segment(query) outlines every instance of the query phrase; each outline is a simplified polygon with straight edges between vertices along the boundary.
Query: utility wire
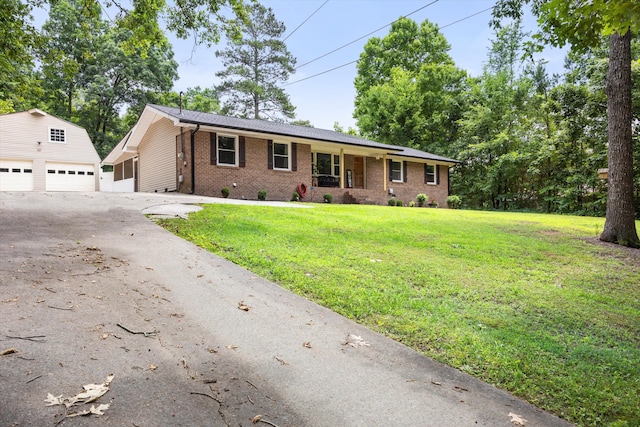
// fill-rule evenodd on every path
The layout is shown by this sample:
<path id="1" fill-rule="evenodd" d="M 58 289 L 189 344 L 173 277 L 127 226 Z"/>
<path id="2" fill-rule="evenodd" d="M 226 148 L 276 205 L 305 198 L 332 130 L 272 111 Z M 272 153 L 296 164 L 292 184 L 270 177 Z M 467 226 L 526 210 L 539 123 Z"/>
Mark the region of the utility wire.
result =
<path id="1" fill-rule="evenodd" d="M 401 19 L 408 17 L 428 7 L 438 2 L 440 0 L 435 0 L 430 3 L 417 9 L 410 13 L 397 19 L 392 22 L 385 25 L 361 37 L 339 47 L 312 60 L 302 64 L 294 69 L 297 70 L 302 67 L 323 58 L 344 48 L 373 34 L 397 22 Z"/>
<path id="2" fill-rule="evenodd" d="M 301 27 L 313 16 L 330 0 L 325 0 L 325 2 L 320 6 L 310 15 L 289 34 L 281 41 L 283 42 L 285 41 L 292 35 Z"/>
<path id="3" fill-rule="evenodd" d="M 287 86 L 320 76 L 355 63 L 356 63 L 361 59 L 357 59 L 338 66 L 321 72 L 298 80 L 291 82 L 286 83 L 285 86 Z M 494 8 L 490 7 L 483 10 L 467 16 L 438 28 L 438 30 L 449 27 L 455 24 L 459 23 L 483 13 L 484 13 Z M 383 51 L 388 51 L 391 47 L 389 47 Z"/>

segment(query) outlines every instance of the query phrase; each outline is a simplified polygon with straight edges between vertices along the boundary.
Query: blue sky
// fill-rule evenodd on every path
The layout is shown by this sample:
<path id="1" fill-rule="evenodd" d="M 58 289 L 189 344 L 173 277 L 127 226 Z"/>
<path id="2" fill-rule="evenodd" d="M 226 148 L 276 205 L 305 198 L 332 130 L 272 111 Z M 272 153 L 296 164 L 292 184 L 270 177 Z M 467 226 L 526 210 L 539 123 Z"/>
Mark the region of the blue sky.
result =
<path id="1" fill-rule="evenodd" d="M 330 0 L 301 27 L 286 40 L 289 51 L 297 58 L 297 64 L 301 65 L 375 30 L 434 1 L 432 0 Z M 337 70 L 284 87 L 296 109 L 297 118 L 310 121 L 317 128 L 332 129 L 334 122 L 338 122 L 345 128 L 356 125 L 352 115 L 355 92 L 353 82 L 356 75 L 356 63 Z M 450 54 L 458 67 L 475 76 L 480 75 L 493 34 L 489 24 L 491 12 L 487 11 L 441 30 L 451 45 Z M 222 68 L 220 61 L 215 57 L 215 51 L 226 47 L 224 40 L 220 45 L 209 48 L 199 46 L 192 57 L 192 41 L 179 41 L 172 38 L 176 60 L 180 64 L 179 71 L 180 79 L 174 87 L 178 91 L 195 86 L 210 87 L 218 82 L 214 73 Z M 442 27 L 493 6 L 496 0 L 440 0 L 409 17 L 419 23 L 427 19 Z M 285 23 L 288 35 L 323 4 L 325 0 L 261 0 L 262 4 L 272 8 L 277 19 Z M 339 51 L 298 69 L 289 82 L 294 82 L 355 60 L 359 57 L 368 38 L 364 38 Z M 561 73 L 564 61 L 564 52 L 556 49 L 549 49 L 538 56 L 548 61 L 548 70 Z M 536 30 L 535 20 L 529 15 L 523 23 L 528 31 Z M 383 37 L 390 31 L 387 26 L 369 37 Z"/>

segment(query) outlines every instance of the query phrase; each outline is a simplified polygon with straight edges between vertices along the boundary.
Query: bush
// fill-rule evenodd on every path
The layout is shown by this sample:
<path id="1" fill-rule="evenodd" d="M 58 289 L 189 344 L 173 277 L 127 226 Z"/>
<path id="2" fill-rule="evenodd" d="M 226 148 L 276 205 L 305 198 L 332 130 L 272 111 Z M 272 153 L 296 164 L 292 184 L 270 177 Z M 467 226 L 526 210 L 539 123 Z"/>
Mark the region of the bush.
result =
<path id="1" fill-rule="evenodd" d="M 416 198 L 419 207 L 422 207 L 427 200 L 428 200 L 428 196 L 425 195 L 427 194 L 421 193 L 416 196 Z"/>
<path id="2" fill-rule="evenodd" d="M 415 203 L 414 201 L 410 201 L 409 206 L 410 207 L 415 207 Z"/>
<path id="3" fill-rule="evenodd" d="M 263 201 L 267 200 L 266 199 L 267 194 L 266 190 L 262 190 L 258 191 L 258 200 Z"/>
<path id="4" fill-rule="evenodd" d="M 300 196 L 298 192 L 296 191 L 294 191 L 291 198 L 291 201 L 298 201 L 300 200 Z"/>
<path id="5" fill-rule="evenodd" d="M 449 195 L 446 200 L 448 207 L 453 208 L 451 209 L 456 209 L 460 208 L 461 203 L 461 199 L 459 196 L 455 195 Z"/>
<path id="6" fill-rule="evenodd" d="M 334 197 L 330 194 L 325 194 L 323 197 L 323 201 L 326 203 L 332 203 L 332 198 Z"/>
<path id="7" fill-rule="evenodd" d="M 403 201 L 401 200 L 396 200 L 395 202 L 395 206 L 404 206 Z"/>
<path id="8" fill-rule="evenodd" d="M 388 205 L 391 206 L 395 206 L 396 204 L 396 200 L 393 198 L 392 198 L 388 200 Z"/>
<path id="9" fill-rule="evenodd" d="M 229 188 L 225 187 L 221 189 L 222 196 L 225 198 L 229 198 L 228 197 L 230 193 L 230 192 Z"/>

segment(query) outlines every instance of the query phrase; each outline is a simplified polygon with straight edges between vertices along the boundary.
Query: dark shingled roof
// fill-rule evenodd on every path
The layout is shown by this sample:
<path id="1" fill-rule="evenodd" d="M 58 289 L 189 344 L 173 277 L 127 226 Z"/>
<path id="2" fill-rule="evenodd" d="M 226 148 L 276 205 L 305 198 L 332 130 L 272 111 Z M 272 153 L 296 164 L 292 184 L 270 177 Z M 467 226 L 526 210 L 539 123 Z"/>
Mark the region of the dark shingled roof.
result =
<path id="1" fill-rule="evenodd" d="M 458 161 L 422 151 L 410 148 L 385 144 L 346 134 L 330 130 L 295 125 L 279 122 L 273 122 L 261 120 L 239 118 L 199 112 L 171 107 L 149 104 L 149 106 L 177 119 L 182 123 L 205 125 L 237 130 L 241 130 L 308 139 L 357 146 L 388 150 L 389 154 L 431 160 L 438 160 L 446 162 L 459 163 Z"/>

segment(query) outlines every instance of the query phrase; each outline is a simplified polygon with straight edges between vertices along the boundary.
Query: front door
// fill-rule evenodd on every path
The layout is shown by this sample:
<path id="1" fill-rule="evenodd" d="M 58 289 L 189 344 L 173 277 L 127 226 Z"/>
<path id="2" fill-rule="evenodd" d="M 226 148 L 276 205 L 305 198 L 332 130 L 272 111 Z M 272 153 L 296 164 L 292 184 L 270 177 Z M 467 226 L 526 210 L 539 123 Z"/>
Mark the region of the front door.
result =
<path id="1" fill-rule="evenodd" d="M 354 157 L 354 169 L 353 184 L 353 188 L 364 189 L 364 157 Z"/>

